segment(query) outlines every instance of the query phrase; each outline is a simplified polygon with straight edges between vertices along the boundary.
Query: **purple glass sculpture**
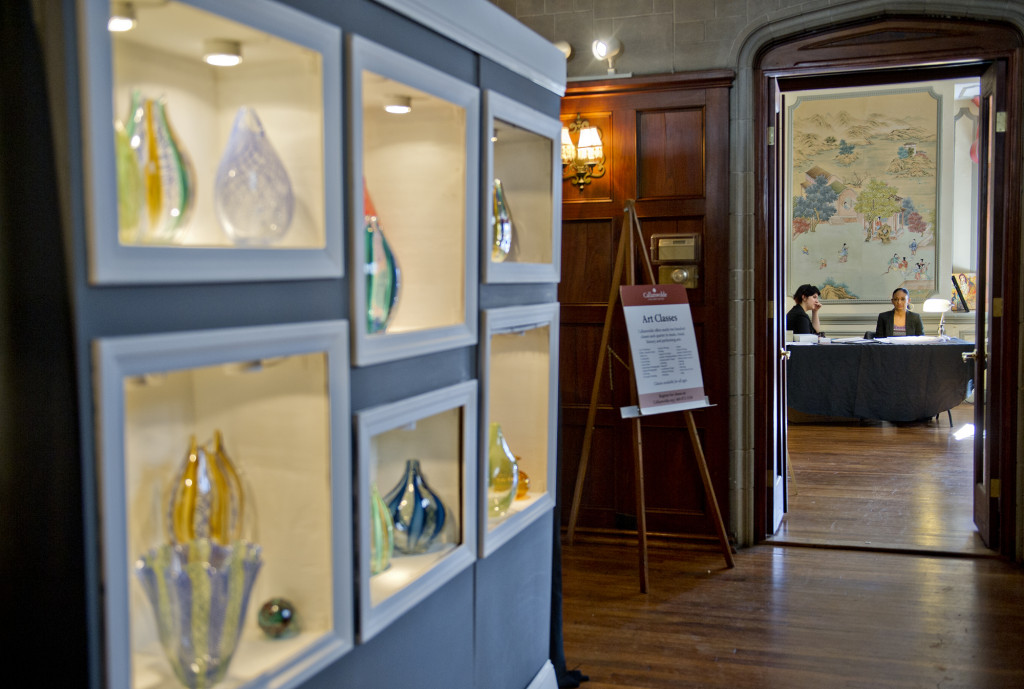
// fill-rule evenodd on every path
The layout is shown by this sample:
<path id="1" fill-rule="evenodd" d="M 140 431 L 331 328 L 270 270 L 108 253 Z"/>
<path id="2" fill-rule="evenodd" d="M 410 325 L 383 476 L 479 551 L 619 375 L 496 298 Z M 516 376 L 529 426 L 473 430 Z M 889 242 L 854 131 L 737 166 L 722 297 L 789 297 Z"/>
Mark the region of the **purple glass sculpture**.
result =
<path id="1" fill-rule="evenodd" d="M 219 545 L 207 537 L 176 545 L 165 544 L 140 557 L 135 566 L 135 573 L 150 601 L 156 617 L 160 642 L 177 678 L 189 689 L 204 689 L 220 681 L 226 673 L 238 643 L 252 588 L 262 563 L 260 546 L 246 541 L 238 541 L 228 546 Z"/>

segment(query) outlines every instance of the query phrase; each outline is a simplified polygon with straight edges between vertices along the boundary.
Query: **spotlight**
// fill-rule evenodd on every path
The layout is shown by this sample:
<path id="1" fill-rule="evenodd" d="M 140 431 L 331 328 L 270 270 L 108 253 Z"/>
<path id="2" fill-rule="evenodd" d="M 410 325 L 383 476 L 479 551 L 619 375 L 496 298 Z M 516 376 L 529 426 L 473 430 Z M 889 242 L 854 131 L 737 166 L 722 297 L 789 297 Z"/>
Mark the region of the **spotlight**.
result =
<path id="1" fill-rule="evenodd" d="M 617 39 L 613 37 L 612 38 L 600 39 L 595 40 L 592 44 L 592 52 L 596 59 L 603 60 L 607 59 L 609 67 L 608 74 L 614 74 L 615 72 L 613 65 L 613 58 L 619 55 L 623 49 L 622 43 Z"/>
<path id="2" fill-rule="evenodd" d="M 386 112 L 394 114 L 405 114 L 411 112 L 411 96 L 390 96 L 385 102 L 384 108 Z"/>
<path id="3" fill-rule="evenodd" d="M 554 44 L 564 55 L 566 60 L 571 59 L 574 53 L 573 47 L 569 42 L 564 40 L 554 42 Z"/>
<path id="4" fill-rule="evenodd" d="M 242 60 L 240 42 L 234 40 L 224 39 L 209 39 L 204 42 L 203 60 L 207 63 L 214 66 L 234 66 L 240 64 Z"/>
<path id="5" fill-rule="evenodd" d="M 111 12 L 108 21 L 108 30 L 112 32 L 125 32 L 134 28 L 137 22 L 134 6 L 129 2 L 119 1 L 111 2 Z"/>

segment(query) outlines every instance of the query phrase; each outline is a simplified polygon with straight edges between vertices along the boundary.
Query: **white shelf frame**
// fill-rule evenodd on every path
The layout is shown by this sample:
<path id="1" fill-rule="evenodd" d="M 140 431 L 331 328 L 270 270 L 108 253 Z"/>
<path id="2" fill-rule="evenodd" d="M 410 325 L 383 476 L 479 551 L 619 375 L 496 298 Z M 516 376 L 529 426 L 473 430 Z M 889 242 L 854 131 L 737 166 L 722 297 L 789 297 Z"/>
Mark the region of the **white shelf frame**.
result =
<path id="1" fill-rule="evenodd" d="M 479 558 L 486 558 L 509 540 L 554 507 L 557 475 L 557 430 L 559 331 L 559 303 L 552 303 L 489 309 L 483 311 L 479 367 L 481 386 L 480 419 L 479 431 L 478 510 Z M 492 528 L 489 527 L 487 508 L 487 478 L 490 407 L 492 352 L 492 336 L 529 331 L 547 326 L 549 335 L 548 350 L 549 361 L 547 394 L 548 416 L 546 431 L 547 445 L 545 482 L 545 493 L 534 498 L 524 507 L 517 507 L 514 500 L 511 512 Z"/>
<path id="2" fill-rule="evenodd" d="M 341 29 L 290 7 L 270 0 L 176 0 L 321 53 L 323 113 L 323 155 L 324 246 L 319 248 L 259 248 L 123 245 L 118 238 L 118 211 L 114 135 L 112 44 L 107 27 L 110 0 L 77 0 L 81 73 L 83 154 L 90 283 L 97 284 L 168 284 L 334 278 L 344 276 L 344 252 L 342 238 L 342 176 L 341 95 L 339 87 L 342 70 Z"/>
<path id="3" fill-rule="evenodd" d="M 483 149 L 485 173 L 481 203 L 481 252 L 482 282 L 487 283 L 556 283 L 560 281 L 561 256 L 561 192 L 562 188 L 560 146 L 561 122 L 493 90 L 485 90 L 483 105 Z M 495 174 L 493 136 L 496 119 L 551 140 L 550 178 L 551 182 L 550 263 L 532 263 L 513 261 L 495 262 L 491 260 L 491 228 L 493 181 Z M 516 215 L 516 207 L 512 202 L 512 216 Z"/>
<path id="4" fill-rule="evenodd" d="M 477 526 L 476 518 L 477 510 L 476 483 L 477 471 L 477 405 L 478 385 L 475 380 L 465 382 L 359 412 L 355 416 L 357 455 L 356 493 L 357 531 L 358 606 L 359 612 L 358 641 L 365 643 L 473 563 L 476 558 Z M 459 516 L 462 541 L 416 579 L 376 605 L 372 604 L 370 586 L 371 548 L 370 521 L 371 477 L 373 473 L 372 438 L 379 434 L 406 426 L 436 414 L 458 408 L 463 409 L 461 444 L 462 448 L 460 493 L 463 501 L 459 508 L 449 505 Z M 390 487 L 380 486 L 383 492 Z"/>
<path id="5" fill-rule="evenodd" d="M 129 570 L 125 450 L 125 379 L 155 373 L 315 353 L 327 354 L 327 387 L 329 399 L 331 523 L 322 526 L 330 535 L 332 630 L 271 671 L 262 672 L 243 685 L 246 689 L 287 689 L 297 686 L 354 648 L 353 574 L 351 516 L 351 443 L 349 389 L 348 324 L 344 320 L 105 338 L 93 341 L 93 353 L 97 378 L 98 456 L 102 523 L 106 668 L 107 686 L 118 689 L 132 687 L 132 652 L 130 635 Z M 250 600 L 250 615 L 258 608 L 259 602 Z"/>
<path id="6" fill-rule="evenodd" d="M 395 51 L 361 37 L 349 35 L 347 47 L 347 95 L 351 110 L 347 118 L 349 146 L 349 197 L 350 274 L 356 277 L 350 283 L 354 362 L 358 367 L 476 344 L 477 336 L 478 262 L 474 259 L 478 254 L 479 163 L 480 92 L 476 87 Z M 463 321 L 452 325 L 402 332 L 368 334 L 366 325 L 365 240 L 362 184 L 364 163 L 362 99 L 364 70 L 407 85 L 463 108 L 465 112 L 465 200 Z M 415 285 L 403 282 L 402 290 L 416 289 Z M 397 261 L 409 260 L 396 250 Z"/>

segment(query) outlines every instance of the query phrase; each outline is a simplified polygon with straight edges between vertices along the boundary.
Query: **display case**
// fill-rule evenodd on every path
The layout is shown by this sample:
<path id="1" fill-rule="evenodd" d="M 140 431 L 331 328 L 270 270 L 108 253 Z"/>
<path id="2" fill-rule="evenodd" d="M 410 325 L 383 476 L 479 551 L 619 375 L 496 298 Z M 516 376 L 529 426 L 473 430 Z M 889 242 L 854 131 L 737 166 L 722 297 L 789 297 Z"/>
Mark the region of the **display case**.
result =
<path id="1" fill-rule="evenodd" d="M 470 381 L 370 409 L 356 414 L 357 472 L 359 640 L 364 643 L 475 561 L 476 529 L 476 474 L 477 382 Z"/>
<path id="2" fill-rule="evenodd" d="M 484 93 L 484 160 L 485 164 L 484 197 L 481 205 L 483 234 L 481 244 L 482 280 L 488 283 L 528 282 L 558 282 L 560 275 L 560 153 L 556 146 L 561 130 L 560 122 L 493 90 Z"/>
<path id="3" fill-rule="evenodd" d="M 557 463 L 557 386 L 559 307 L 557 303 L 488 309 L 483 312 L 480 365 L 482 391 L 479 455 L 479 555 L 485 557 L 554 505 Z"/>
<path id="4" fill-rule="evenodd" d="M 479 89 L 421 62 L 354 35 L 348 42 L 350 155 L 350 271 L 354 277 L 351 292 L 354 360 L 359 366 L 474 344 L 476 339 L 478 217 Z"/>
<path id="5" fill-rule="evenodd" d="M 343 275 L 341 196 L 341 29 L 289 7 L 269 0 L 175 0 L 127 3 L 104 0 L 79 0 L 85 172 L 90 281 L 94 283 L 166 283 L 301 279 Z M 108 31 L 108 18 L 126 16 L 127 31 Z"/>
<path id="6" fill-rule="evenodd" d="M 295 686 L 354 646 L 351 472 L 347 322 L 324 322 L 105 338 L 95 341 L 104 582 L 107 686 L 175 689 L 181 686 Z"/>

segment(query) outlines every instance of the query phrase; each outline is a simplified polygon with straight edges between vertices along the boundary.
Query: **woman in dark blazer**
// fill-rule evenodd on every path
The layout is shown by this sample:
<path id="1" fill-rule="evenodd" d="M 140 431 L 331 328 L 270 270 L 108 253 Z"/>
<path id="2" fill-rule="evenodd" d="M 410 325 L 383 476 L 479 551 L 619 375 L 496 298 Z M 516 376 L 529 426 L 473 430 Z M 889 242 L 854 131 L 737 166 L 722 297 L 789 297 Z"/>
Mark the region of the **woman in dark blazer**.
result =
<path id="1" fill-rule="evenodd" d="M 795 304 L 786 315 L 786 329 L 796 334 L 815 334 L 822 335 L 818 313 L 821 307 L 819 287 L 809 284 L 804 284 L 798 287 L 793 297 Z"/>
<path id="2" fill-rule="evenodd" d="M 880 313 L 877 320 L 875 338 L 899 336 L 919 336 L 924 334 L 923 322 L 919 314 L 911 312 L 909 291 L 904 288 L 900 287 L 893 291 L 892 296 L 893 310 Z"/>

